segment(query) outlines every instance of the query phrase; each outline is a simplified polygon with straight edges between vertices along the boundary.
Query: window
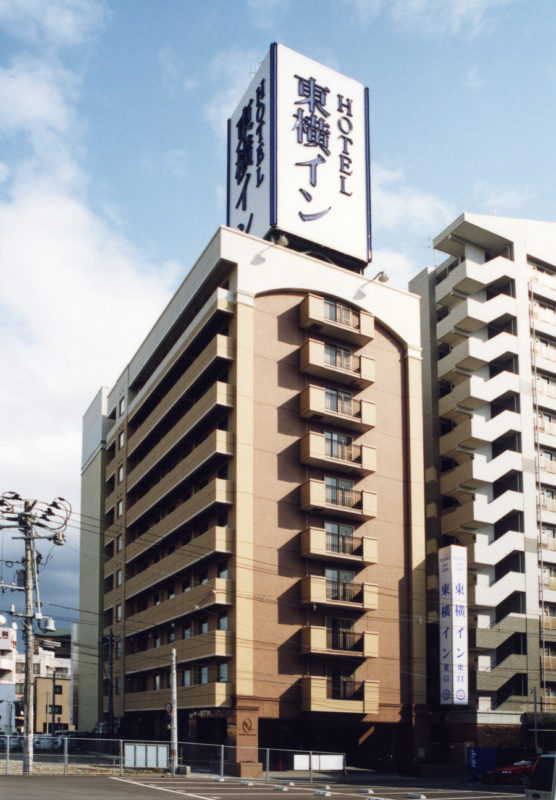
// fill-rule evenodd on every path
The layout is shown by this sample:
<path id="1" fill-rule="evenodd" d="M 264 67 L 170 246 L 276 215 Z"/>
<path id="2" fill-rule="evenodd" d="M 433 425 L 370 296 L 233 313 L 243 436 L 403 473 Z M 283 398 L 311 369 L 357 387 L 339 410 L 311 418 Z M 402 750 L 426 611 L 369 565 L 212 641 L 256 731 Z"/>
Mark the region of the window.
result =
<path id="1" fill-rule="evenodd" d="M 200 669 L 200 681 L 199 679 L 200 684 L 207 684 L 208 682 L 208 666 L 202 666 Z"/>
<path id="2" fill-rule="evenodd" d="M 158 673 L 154 675 L 154 689 L 157 691 L 161 689 L 161 677 L 159 673 Z"/>
<path id="3" fill-rule="evenodd" d="M 62 706 L 60 705 L 49 705 L 48 708 L 48 713 L 50 714 L 61 715 L 62 713 Z"/>
<path id="4" fill-rule="evenodd" d="M 199 572 L 199 582 L 200 584 L 204 584 L 208 583 L 208 569 L 204 569 Z"/>
<path id="5" fill-rule="evenodd" d="M 218 577 L 222 579 L 227 579 L 228 577 L 228 569 L 227 562 L 221 562 L 218 566 Z"/>
<path id="6" fill-rule="evenodd" d="M 116 573 L 116 586 L 119 587 L 122 585 L 122 570 L 118 569 Z"/>
<path id="7" fill-rule="evenodd" d="M 58 695 L 63 693 L 63 686 L 60 684 L 55 684 L 54 691 L 55 694 L 59 694 Z"/>
<path id="8" fill-rule="evenodd" d="M 325 390 L 325 406 L 327 410 L 343 414 L 353 415 L 354 413 L 352 399 L 352 395 L 349 391 L 326 387 Z"/>
<path id="9" fill-rule="evenodd" d="M 199 621 L 199 634 L 203 634 L 208 633 L 209 628 L 208 625 L 208 618 L 206 617 Z"/>
<path id="10" fill-rule="evenodd" d="M 225 662 L 218 664 L 218 679 L 217 677 L 218 682 L 228 682 L 228 664 Z"/>
<path id="11" fill-rule="evenodd" d="M 168 643 L 174 643 L 175 641 L 175 631 L 172 629 L 171 629 L 168 634 Z"/>
<path id="12" fill-rule="evenodd" d="M 357 587 L 353 583 L 355 573 L 348 570 L 325 568 L 326 590 L 327 599 L 346 601 L 354 601 Z"/>
<path id="13" fill-rule="evenodd" d="M 123 513 L 123 502 L 122 500 L 118 500 L 117 507 L 117 516 L 118 518 L 122 517 Z"/>
<path id="14" fill-rule="evenodd" d="M 185 668 L 183 672 L 183 686 L 188 687 L 192 685 L 191 676 L 191 669 L 189 668 Z"/>
<path id="15" fill-rule="evenodd" d="M 160 648 L 161 644 L 161 637 L 160 632 L 156 632 L 154 636 L 154 647 L 156 648 Z"/>
<path id="16" fill-rule="evenodd" d="M 333 553 L 353 554 L 354 550 L 354 541 L 353 537 L 354 531 L 354 526 L 335 522 L 325 522 L 326 540 L 326 551 Z"/>
<path id="17" fill-rule="evenodd" d="M 16 683 L 15 686 L 15 693 L 18 695 L 20 695 L 24 693 L 24 684 L 22 683 Z"/>
<path id="18" fill-rule="evenodd" d="M 25 669 L 25 667 L 24 662 L 18 662 L 20 661 L 16 662 L 16 673 L 24 673 Z"/>
<path id="19" fill-rule="evenodd" d="M 122 605 L 120 604 L 119 603 L 116 607 L 116 621 L 118 621 L 118 622 L 122 620 Z"/>
<path id="20" fill-rule="evenodd" d="M 189 591 L 191 588 L 191 579 L 189 578 L 184 578 L 182 582 L 182 591 L 185 592 Z"/>
<path id="21" fill-rule="evenodd" d="M 122 534 L 121 534 L 117 536 L 116 543 L 116 548 L 117 552 L 121 552 L 123 548 L 123 538 Z"/>
<path id="22" fill-rule="evenodd" d="M 348 306 L 330 299 L 326 298 L 324 302 L 325 318 L 343 325 L 357 327 L 357 318 L 355 314 Z"/>
<path id="23" fill-rule="evenodd" d="M 159 605 L 161 601 L 160 598 L 160 592 L 156 591 L 154 594 L 153 601 L 153 605 Z"/>
<path id="24" fill-rule="evenodd" d="M 125 442 L 125 435 L 124 431 L 119 432 L 118 441 L 118 445 L 119 449 L 123 449 Z"/>
<path id="25" fill-rule="evenodd" d="M 352 437 L 346 434 L 330 431 L 325 431 L 325 455 L 329 457 L 334 458 L 352 461 L 353 459 L 352 448 Z"/>
<path id="26" fill-rule="evenodd" d="M 121 676 L 120 678 L 119 676 L 115 678 L 115 694 L 120 696 L 121 692 Z"/>
<path id="27" fill-rule="evenodd" d="M 324 352 L 324 358 L 325 364 L 342 369 L 352 369 L 351 360 L 351 353 L 350 349 L 336 345 L 325 343 Z"/>
<path id="28" fill-rule="evenodd" d="M 191 638 L 191 634 L 192 632 L 190 623 L 186 623 L 188 624 L 183 625 L 182 632 L 182 637 L 183 639 L 187 639 Z"/>
<path id="29" fill-rule="evenodd" d="M 351 480 L 326 476 L 325 479 L 325 502 L 334 505 L 346 506 L 353 507 L 354 503 L 353 488 L 354 484 Z"/>
<path id="30" fill-rule="evenodd" d="M 167 594 L 168 600 L 173 599 L 175 596 L 175 592 L 173 584 L 172 586 L 168 588 L 168 590 Z"/>
<path id="31" fill-rule="evenodd" d="M 124 468 L 122 465 L 118 467 L 118 484 L 120 484 L 123 482 L 124 474 Z"/>
<path id="32" fill-rule="evenodd" d="M 119 639 L 115 643 L 115 658 L 120 658 L 122 654 L 122 643 Z"/>
<path id="33" fill-rule="evenodd" d="M 228 616 L 226 613 L 222 613 L 218 615 L 218 617 L 217 626 L 219 631 L 220 630 L 227 631 L 228 629 Z"/>
<path id="34" fill-rule="evenodd" d="M 124 414 L 126 406 L 124 397 L 121 397 L 119 401 L 118 410 L 119 408 L 119 415 L 121 416 Z"/>

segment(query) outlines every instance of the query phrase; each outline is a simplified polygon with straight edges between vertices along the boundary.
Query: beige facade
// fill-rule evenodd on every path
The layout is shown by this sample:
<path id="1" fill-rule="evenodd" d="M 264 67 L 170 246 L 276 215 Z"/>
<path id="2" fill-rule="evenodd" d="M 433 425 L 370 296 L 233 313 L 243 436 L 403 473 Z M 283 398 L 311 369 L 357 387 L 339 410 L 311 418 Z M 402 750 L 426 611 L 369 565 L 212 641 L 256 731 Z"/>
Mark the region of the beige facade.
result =
<path id="1" fill-rule="evenodd" d="M 220 229 L 108 396 L 104 496 L 103 634 L 114 633 L 114 713 L 129 735 L 165 735 L 171 649 L 177 650 L 179 737 L 237 744 L 241 772 L 258 771 L 256 746 L 299 747 L 383 756 L 397 744 L 408 755 L 424 756 L 424 729 L 419 714 L 425 703 L 424 515 L 419 305 L 415 297 L 320 260 L 228 229 Z"/>
<path id="2" fill-rule="evenodd" d="M 56 675 L 52 678 L 36 676 L 35 681 L 35 712 L 34 729 L 36 733 L 49 733 L 75 729 L 71 721 L 71 679 Z"/>

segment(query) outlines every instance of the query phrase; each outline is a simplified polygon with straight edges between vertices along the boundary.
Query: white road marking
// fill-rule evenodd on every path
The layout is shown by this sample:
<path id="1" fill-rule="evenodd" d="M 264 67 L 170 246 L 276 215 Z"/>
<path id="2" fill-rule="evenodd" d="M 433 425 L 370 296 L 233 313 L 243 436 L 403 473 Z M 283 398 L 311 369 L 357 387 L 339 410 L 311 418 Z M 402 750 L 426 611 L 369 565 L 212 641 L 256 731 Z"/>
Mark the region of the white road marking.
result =
<path id="1" fill-rule="evenodd" d="M 111 779 L 116 781 L 139 786 L 143 788 L 149 788 L 165 792 L 188 796 L 189 797 L 196 798 L 196 800 L 215 800 L 214 796 L 209 797 L 190 793 L 191 792 L 176 790 L 154 785 L 151 783 L 142 783 L 138 781 L 135 781 L 124 778 L 115 777 L 111 776 Z"/>

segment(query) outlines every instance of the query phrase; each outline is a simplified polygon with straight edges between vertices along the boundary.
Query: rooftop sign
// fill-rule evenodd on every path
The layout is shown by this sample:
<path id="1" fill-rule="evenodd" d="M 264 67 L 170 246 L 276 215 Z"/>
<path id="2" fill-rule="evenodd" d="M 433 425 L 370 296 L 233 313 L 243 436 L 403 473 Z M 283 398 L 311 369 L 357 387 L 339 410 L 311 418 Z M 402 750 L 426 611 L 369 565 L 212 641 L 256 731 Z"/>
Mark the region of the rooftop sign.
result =
<path id="1" fill-rule="evenodd" d="M 313 243 L 366 264 L 371 257 L 368 91 L 362 84 L 281 45 L 273 44 L 228 124 L 228 190 L 227 225 L 264 238 L 274 228 L 298 238 L 302 242 Z"/>

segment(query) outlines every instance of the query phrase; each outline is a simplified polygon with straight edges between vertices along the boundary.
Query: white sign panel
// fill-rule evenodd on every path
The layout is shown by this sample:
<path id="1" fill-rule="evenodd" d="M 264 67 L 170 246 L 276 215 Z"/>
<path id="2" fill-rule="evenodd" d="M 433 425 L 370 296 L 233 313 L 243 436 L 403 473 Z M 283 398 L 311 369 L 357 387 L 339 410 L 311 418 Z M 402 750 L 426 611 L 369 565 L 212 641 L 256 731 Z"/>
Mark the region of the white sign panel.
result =
<path id="1" fill-rule="evenodd" d="M 450 545 L 439 550 L 439 618 L 440 640 L 440 702 L 444 705 L 467 705 L 469 701 L 468 692 L 468 602 L 467 579 L 467 551 L 465 547 L 457 545 Z"/>
<path id="2" fill-rule="evenodd" d="M 265 238 L 273 227 L 297 237 L 301 242 L 314 243 L 367 264 L 371 256 L 368 92 L 362 84 L 281 45 L 273 45 L 229 123 L 228 138 L 228 204 L 227 225 Z"/>

